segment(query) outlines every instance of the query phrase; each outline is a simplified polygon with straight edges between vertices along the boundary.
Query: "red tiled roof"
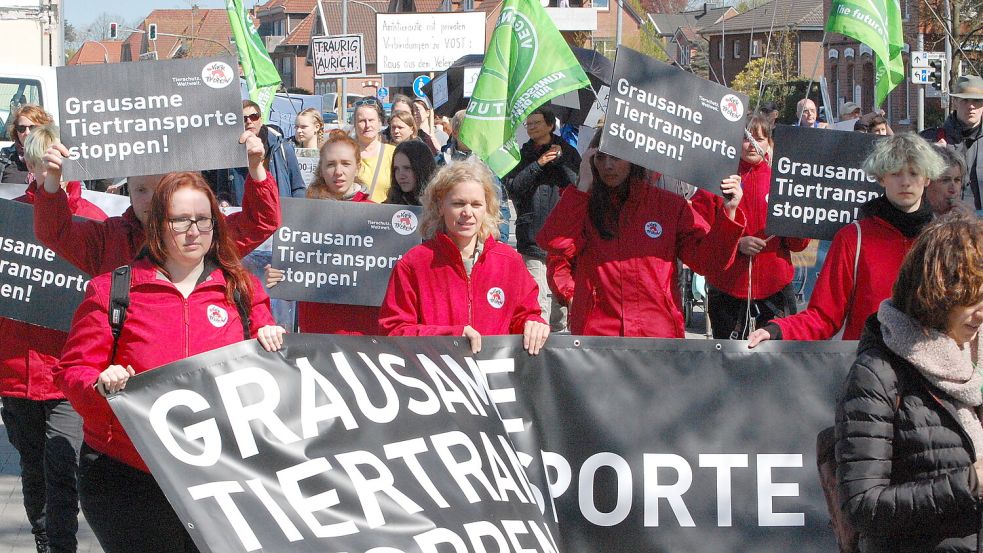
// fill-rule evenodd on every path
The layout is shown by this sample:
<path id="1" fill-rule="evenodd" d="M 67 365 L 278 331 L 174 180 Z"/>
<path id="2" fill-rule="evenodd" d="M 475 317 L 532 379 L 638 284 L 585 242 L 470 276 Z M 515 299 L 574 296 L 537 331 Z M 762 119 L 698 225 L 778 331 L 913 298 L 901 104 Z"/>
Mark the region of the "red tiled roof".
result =
<path id="1" fill-rule="evenodd" d="M 348 34 L 362 34 L 366 55 L 366 64 L 374 64 L 376 57 L 376 34 L 375 13 L 368 7 L 361 3 L 349 2 L 348 7 Z M 292 47 L 309 45 L 312 33 L 316 24 L 317 34 L 321 34 L 321 28 L 315 9 L 313 13 L 304 19 L 293 32 L 289 34 L 278 47 Z M 341 9 L 339 0 L 322 0 L 322 4 L 326 16 L 329 35 L 341 34 Z M 365 3 L 381 13 L 387 13 L 389 0 L 370 0 Z"/>
<path id="2" fill-rule="evenodd" d="M 258 16 L 262 12 L 282 8 L 284 13 L 310 13 L 316 9 L 317 0 L 270 0 L 264 4 L 255 7 L 255 12 Z"/>
<path id="3" fill-rule="evenodd" d="M 121 62 L 124 43 L 124 41 L 86 41 L 81 46 L 67 63 L 67 65 L 98 64 L 105 63 L 107 58 L 110 63 L 116 63 Z"/>
<path id="4" fill-rule="evenodd" d="M 286 36 L 280 44 L 284 46 L 309 46 L 312 33 L 313 24 L 316 18 L 316 13 L 309 13 L 301 22 L 290 34 Z"/>
<path id="5" fill-rule="evenodd" d="M 159 9 L 151 12 L 137 28 L 144 31 L 152 23 L 157 25 L 158 39 L 150 44 L 145 33 L 132 33 L 126 42 L 129 46 L 131 59 L 138 59 L 142 52 L 157 51 L 158 59 L 172 59 L 183 45 L 186 50 L 185 57 L 200 57 L 236 51 L 230 42 L 231 29 L 226 9 Z M 194 37 L 198 40 L 165 35 L 181 35 L 185 37 Z"/>

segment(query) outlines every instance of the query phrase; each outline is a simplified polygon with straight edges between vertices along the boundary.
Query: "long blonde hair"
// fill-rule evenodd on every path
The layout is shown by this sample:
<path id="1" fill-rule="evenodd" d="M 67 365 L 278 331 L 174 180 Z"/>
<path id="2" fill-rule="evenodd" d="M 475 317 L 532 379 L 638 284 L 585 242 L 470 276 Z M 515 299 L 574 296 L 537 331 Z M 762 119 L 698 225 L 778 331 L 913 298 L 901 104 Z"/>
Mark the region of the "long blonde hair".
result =
<path id="1" fill-rule="evenodd" d="M 297 118 L 304 116 L 309 116 L 313 118 L 317 131 L 317 144 L 319 149 L 324 143 L 324 125 L 323 118 L 319 110 L 312 108 L 307 108 L 298 113 Z"/>
<path id="2" fill-rule="evenodd" d="M 421 201 L 424 211 L 420 226 L 420 232 L 426 238 L 433 238 L 438 231 L 445 232 L 446 228 L 440 212 L 440 206 L 448 193 L 459 183 L 470 181 L 478 182 L 484 188 L 486 204 L 486 214 L 478 233 L 479 239 L 484 240 L 489 236 L 500 237 L 499 225 L 502 223 L 498 190 L 494 182 L 494 176 L 484 163 L 472 157 L 467 159 L 453 162 L 438 171 L 424 191 Z"/>

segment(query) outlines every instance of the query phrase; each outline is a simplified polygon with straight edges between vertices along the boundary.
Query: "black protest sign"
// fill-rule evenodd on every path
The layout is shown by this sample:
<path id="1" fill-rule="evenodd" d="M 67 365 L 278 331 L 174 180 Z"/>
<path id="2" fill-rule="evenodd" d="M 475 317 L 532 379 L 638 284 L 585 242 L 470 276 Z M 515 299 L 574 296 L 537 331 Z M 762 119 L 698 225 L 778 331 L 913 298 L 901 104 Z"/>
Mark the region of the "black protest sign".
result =
<path id="1" fill-rule="evenodd" d="M 9 200 L 0 200 L 0 316 L 57 330 L 68 331 L 77 306 L 81 303 L 89 277 L 42 245 L 35 239 L 33 223 L 34 218 L 32 205 Z"/>
<path id="2" fill-rule="evenodd" d="M 70 151 L 70 159 L 64 163 L 63 176 L 67 180 L 92 179 L 157 174 L 186 170 L 195 171 L 246 166 L 245 148 L 237 142 L 243 130 L 241 119 L 242 109 L 237 63 L 234 58 L 223 57 L 112 64 L 68 66 L 57 68 L 61 140 Z"/>
<path id="3" fill-rule="evenodd" d="M 749 105 L 747 96 L 664 63 L 625 47 L 618 47 L 617 55 L 600 145 L 600 150 L 608 154 L 678 179 L 720 195 L 720 181 L 737 171 L 744 133 L 745 118 Z"/>
<path id="4" fill-rule="evenodd" d="M 316 36 L 311 38 L 311 61 L 314 68 L 314 79 L 328 79 L 343 76 L 365 76 L 365 56 L 363 34 L 350 34 L 348 35 L 326 36 Z"/>
<path id="5" fill-rule="evenodd" d="M 351 305 L 378 306 L 382 303 L 392 269 L 405 252 L 422 241 L 417 231 L 421 211 L 419 207 L 340 201 L 281 198 L 283 218 L 282 227 L 274 234 L 272 266 L 284 271 L 284 280 L 269 290 L 273 298 Z"/>
<path id="6" fill-rule="evenodd" d="M 775 144 L 766 231 L 769 235 L 830 240 L 842 226 L 849 224 L 858 218 L 860 205 L 883 194 L 883 188 L 861 168 L 863 163 L 879 136 L 870 134 L 786 126 L 780 126 L 775 129 Z"/>
<path id="7" fill-rule="evenodd" d="M 111 407 L 202 553 L 240 553 L 253 550 L 304 552 L 351 551 L 383 553 L 481 551 L 483 542 L 499 551 L 557 552 L 555 529 L 542 516 L 545 481 L 530 483 L 475 363 L 467 354 L 467 341 L 459 338 L 382 339 L 317 335 L 288 335 L 280 353 L 265 353 L 255 339 L 186 359 L 130 378 L 125 392 L 109 398 Z"/>

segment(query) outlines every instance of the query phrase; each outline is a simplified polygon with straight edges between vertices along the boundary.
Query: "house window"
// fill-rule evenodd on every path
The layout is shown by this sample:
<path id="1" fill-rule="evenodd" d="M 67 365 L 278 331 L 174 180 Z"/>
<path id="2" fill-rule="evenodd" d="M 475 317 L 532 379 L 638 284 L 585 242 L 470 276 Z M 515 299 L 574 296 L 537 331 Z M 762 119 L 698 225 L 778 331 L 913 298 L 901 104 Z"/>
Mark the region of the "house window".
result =
<path id="1" fill-rule="evenodd" d="M 611 38 L 598 39 L 596 37 L 593 41 L 593 49 L 598 52 L 599 52 L 610 59 L 614 59 L 616 51 L 615 39 Z"/>
<path id="2" fill-rule="evenodd" d="M 742 54 L 741 49 L 741 41 L 739 40 L 735 40 L 733 44 L 733 56 L 736 60 L 740 58 Z"/>
<path id="3" fill-rule="evenodd" d="M 722 60 L 724 58 L 725 54 L 725 47 L 723 38 L 722 36 L 718 44 L 718 49 L 717 55 L 718 59 Z"/>
<path id="4" fill-rule="evenodd" d="M 608 11 L 610 4 L 609 0 L 593 0 L 590 2 L 584 2 L 584 7 L 592 7 L 599 10 L 604 11 Z"/>
<path id="5" fill-rule="evenodd" d="M 761 40 L 755 39 L 750 42 L 750 57 L 753 58 L 761 57 L 762 53 L 761 46 L 762 48 Z"/>

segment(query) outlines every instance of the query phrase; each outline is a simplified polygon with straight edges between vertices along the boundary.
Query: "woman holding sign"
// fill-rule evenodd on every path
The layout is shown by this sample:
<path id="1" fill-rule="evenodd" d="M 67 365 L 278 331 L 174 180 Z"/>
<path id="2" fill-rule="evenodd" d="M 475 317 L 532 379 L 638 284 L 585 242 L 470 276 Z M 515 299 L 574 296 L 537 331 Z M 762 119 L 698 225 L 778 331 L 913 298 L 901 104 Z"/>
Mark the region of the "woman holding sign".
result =
<path id="1" fill-rule="evenodd" d="M 497 240 L 500 210 L 492 174 L 481 161 L 467 159 L 442 168 L 424 192 L 423 205 L 425 210 L 420 226 L 421 232 L 428 240 L 410 250 L 395 266 L 379 316 L 379 325 L 384 334 L 402 336 L 452 335 L 468 337 L 473 354 L 481 350 L 481 335 L 522 334 L 524 347 L 533 355 L 538 353 L 548 337 L 549 329 L 539 314 L 538 289 L 517 251 Z"/>
<path id="2" fill-rule="evenodd" d="M 650 174 L 642 167 L 598 151 L 600 133 L 596 133 L 582 161 L 577 186 L 568 187 L 537 236 L 537 241 L 547 253 L 569 258 L 575 267 L 574 305 L 580 300 L 588 304 L 576 308 L 586 316 L 576 318 L 577 325 L 571 324 L 572 334 L 592 335 L 683 338 L 685 334 L 676 271 L 677 258 L 701 274 L 724 270 L 732 263 L 744 228 L 744 216 L 737 208 L 743 196 L 739 176 L 732 175 L 721 182 L 721 191 L 725 198 L 711 226 L 682 197 L 654 186 L 658 174 Z"/>
<path id="3" fill-rule="evenodd" d="M 744 195 L 739 207 L 747 221 L 745 231 L 738 244 L 738 253 L 732 265 L 725 270 L 704 275 L 710 284 L 707 294 L 708 312 L 715 339 L 745 339 L 750 332 L 777 317 L 782 317 L 796 313 L 796 303 L 791 284 L 794 270 L 791 260 L 791 252 L 803 251 L 809 243 L 808 239 L 787 238 L 766 235 L 765 230 L 772 173 L 768 153 L 773 147 L 770 120 L 764 116 L 756 116 L 749 121 L 742 149 L 738 173 Z M 692 199 L 694 209 L 709 222 L 713 223 L 723 199 L 704 190 L 699 190 Z"/>
<path id="4" fill-rule="evenodd" d="M 356 180 L 361 160 L 358 144 L 342 130 L 332 130 L 320 151 L 320 157 L 314 180 L 307 190 L 307 198 L 314 199 L 373 203 L 367 193 Z M 302 301 L 297 303 L 298 325 L 300 332 L 311 333 L 357 335 L 378 335 L 378 308 L 370 306 L 343 305 Z M 266 284 L 270 289 L 285 278 L 284 271 L 266 265 Z"/>
<path id="5" fill-rule="evenodd" d="M 284 329 L 272 325 L 269 301 L 258 282 L 242 266 L 226 221 L 206 181 L 197 173 L 172 173 L 163 179 L 154 193 L 146 226 L 147 247 L 130 267 L 127 315 L 116 339 L 109 320 L 110 299 L 114 294 L 113 272 L 92 279 L 74 318 L 72 328 L 53 378 L 83 419 L 84 439 L 79 464 L 79 498 L 86 518 L 106 553 L 165 553 L 198 551 L 103 396 L 122 391 L 130 377 L 179 359 L 239 342 L 245 338 L 257 338 L 267 351 L 279 350 Z"/>

